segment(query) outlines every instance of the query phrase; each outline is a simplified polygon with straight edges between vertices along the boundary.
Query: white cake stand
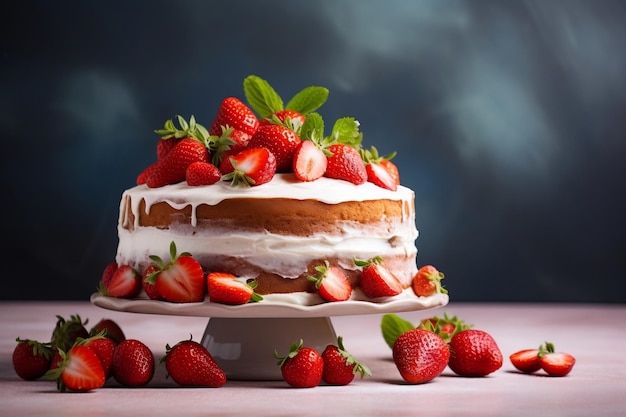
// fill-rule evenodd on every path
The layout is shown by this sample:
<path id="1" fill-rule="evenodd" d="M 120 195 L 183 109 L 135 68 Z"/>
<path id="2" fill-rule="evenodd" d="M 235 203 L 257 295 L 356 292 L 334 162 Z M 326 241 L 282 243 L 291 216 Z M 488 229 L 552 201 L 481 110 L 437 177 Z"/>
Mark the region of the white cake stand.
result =
<path id="1" fill-rule="evenodd" d="M 322 302 L 313 298 L 306 301 L 307 305 L 280 301 L 280 297 L 276 298 L 267 297 L 262 302 L 235 306 L 230 306 L 211 302 L 193 303 L 174 303 L 144 299 L 122 299 L 102 296 L 99 292 L 92 294 L 90 301 L 96 306 L 106 309 L 134 313 L 205 317 L 209 318 L 201 343 L 205 346 L 230 380 L 278 380 L 283 379 L 273 353 L 277 350 L 280 355 L 285 355 L 289 346 L 302 338 L 306 345 L 314 347 L 321 352 L 329 344 L 335 344 L 337 338 L 330 316 L 392 313 L 434 309 L 447 305 L 449 300 L 447 294 L 439 294 L 429 297 L 417 297 L 409 290 L 398 296 L 377 302 L 357 300 L 329 303 Z"/>

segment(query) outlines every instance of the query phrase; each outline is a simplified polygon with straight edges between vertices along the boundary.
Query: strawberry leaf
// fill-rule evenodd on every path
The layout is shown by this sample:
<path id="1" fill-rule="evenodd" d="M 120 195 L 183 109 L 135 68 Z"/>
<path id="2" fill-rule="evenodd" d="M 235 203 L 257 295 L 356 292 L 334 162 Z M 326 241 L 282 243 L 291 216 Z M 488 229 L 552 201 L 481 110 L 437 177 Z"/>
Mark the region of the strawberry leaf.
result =
<path id="1" fill-rule="evenodd" d="M 395 314 L 386 314 L 382 316 L 381 326 L 382 334 L 385 341 L 390 348 L 392 348 L 395 341 L 399 336 L 407 331 L 414 329 L 413 324 L 403 319 Z"/>
<path id="2" fill-rule="evenodd" d="M 324 122 L 322 116 L 318 113 L 313 113 L 307 114 L 307 117 L 301 128 L 299 137 L 300 136 L 301 140 L 305 140 L 309 139 L 316 143 L 320 143 L 324 137 Z"/>
<path id="3" fill-rule="evenodd" d="M 359 130 L 359 122 L 351 117 L 342 117 L 344 118 L 337 119 L 333 127 L 329 138 L 330 142 L 350 145 L 356 148 L 360 146 L 362 139 L 362 134 Z"/>
<path id="4" fill-rule="evenodd" d="M 299 92 L 291 98 L 285 107 L 285 109 L 294 110 L 304 115 L 306 115 L 320 108 L 326 101 L 330 92 L 327 88 L 316 86 L 309 86 Z"/>
<path id="5" fill-rule="evenodd" d="M 244 79 L 243 86 L 246 99 L 254 111 L 258 114 L 260 118 L 267 118 L 276 112 L 284 109 L 283 101 L 279 95 L 267 81 L 255 75 L 250 75 Z"/>

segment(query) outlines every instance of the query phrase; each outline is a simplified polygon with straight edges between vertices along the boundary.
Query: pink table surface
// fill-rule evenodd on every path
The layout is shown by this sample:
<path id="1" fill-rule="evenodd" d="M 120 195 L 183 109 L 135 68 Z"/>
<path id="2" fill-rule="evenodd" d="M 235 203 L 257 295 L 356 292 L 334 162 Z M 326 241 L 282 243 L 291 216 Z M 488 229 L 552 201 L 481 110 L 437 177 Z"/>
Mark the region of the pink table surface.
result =
<path id="1" fill-rule="evenodd" d="M 293 389 L 282 381 L 228 381 L 225 386 L 216 389 L 179 387 L 166 377 L 164 366 L 158 365 L 154 380 L 145 388 L 122 388 L 110 379 L 105 387 L 89 393 L 58 393 L 54 383 L 46 380 L 29 382 L 19 379 L 13 370 L 11 359 L 16 337 L 48 341 L 58 315 L 66 317 L 76 313 L 93 324 L 104 317 L 116 320 L 129 338 L 136 338 L 147 344 L 158 359 L 164 352 L 166 346 L 193 335 L 195 340 L 201 339 L 208 318 L 135 314 L 105 310 L 84 302 L 0 302 L 0 416 L 154 416 L 232 416 L 236 415 L 273 416 L 317 415 L 430 416 L 626 416 L 626 362 L 623 352 L 626 345 L 626 305 L 519 304 L 495 304 L 451 303 L 440 309 L 399 314 L 412 323 L 435 313 L 456 315 L 493 335 L 505 356 L 505 362 L 500 370 L 485 378 L 464 378 L 456 376 L 448 369 L 432 382 L 420 385 L 405 385 L 392 361 L 391 354 L 380 333 L 381 315 L 332 317 L 335 332 L 343 337 L 346 348 L 372 368 L 373 376 L 342 387 L 322 386 L 310 389 Z M 565 350 L 576 356 L 577 362 L 571 374 L 562 378 L 519 374 L 510 363 L 507 357 L 516 350 L 537 346 L 546 340 L 554 342 L 558 350 Z"/>

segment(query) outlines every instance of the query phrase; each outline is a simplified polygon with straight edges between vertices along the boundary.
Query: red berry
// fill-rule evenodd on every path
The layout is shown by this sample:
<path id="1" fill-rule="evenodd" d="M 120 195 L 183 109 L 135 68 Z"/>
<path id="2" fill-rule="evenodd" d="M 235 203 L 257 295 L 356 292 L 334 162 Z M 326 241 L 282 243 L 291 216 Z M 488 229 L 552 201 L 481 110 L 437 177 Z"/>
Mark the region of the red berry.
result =
<path id="1" fill-rule="evenodd" d="M 332 154 L 327 159 L 328 161 L 326 171 L 324 175 L 329 178 L 339 179 L 347 181 L 357 185 L 367 182 L 367 173 L 362 159 L 358 151 L 354 148 L 348 145 L 342 144 L 335 144 L 328 147 L 328 151 Z"/>
<path id="2" fill-rule="evenodd" d="M 313 347 L 304 346 L 302 340 L 291 345 L 288 355 L 284 357 L 280 357 L 276 351 L 275 355 L 278 360 L 278 364 L 281 368 L 281 373 L 283 378 L 290 386 L 300 388 L 309 388 L 317 386 L 321 383 L 323 373 L 324 363 L 320 354 Z"/>
<path id="3" fill-rule="evenodd" d="M 325 264 L 315 267 L 316 275 L 312 276 L 307 276 L 308 280 L 314 284 L 320 296 L 326 301 L 334 302 L 337 301 L 344 301 L 349 299 L 352 293 L 352 287 L 348 279 L 340 268 L 334 266 L 330 266 L 329 262 L 325 260 Z"/>
<path id="4" fill-rule="evenodd" d="M 210 162 L 197 161 L 192 163 L 187 167 L 186 174 L 186 181 L 188 185 L 193 186 L 210 185 L 218 182 L 221 178 L 221 173 L 217 167 Z"/>
<path id="5" fill-rule="evenodd" d="M 276 160 L 276 172 L 290 172 L 292 169 L 292 161 L 295 150 L 301 141 L 296 132 L 284 126 L 279 125 L 269 124 L 260 126 L 250 140 L 248 144 L 248 148 L 255 148 L 262 147 L 268 149 L 274 156 Z"/>
<path id="6" fill-rule="evenodd" d="M 407 331 L 398 336 L 393 345 L 392 349 L 394 362 L 402 377 L 407 382 L 413 384 L 420 384 L 430 381 L 440 375 L 448 364 L 450 353 L 448 346 L 445 341 L 434 332 L 422 329 L 416 328 Z"/>
<path id="7" fill-rule="evenodd" d="M 327 158 L 323 151 L 311 140 L 304 140 L 295 148 L 293 159 L 293 170 L 296 177 L 301 181 L 313 181 L 323 176 L 326 170 L 327 164 Z"/>
<path id="8" fill-rule="evenodd" d="M 134 339 L 127 339 L 116 346 L 113 359 L 112 370 L 112 374 L 115 380 L 124 386 L 131 387 L 138 387 L 147 385 L 151 380 L 154 374 L 155 366 L 155 360 L 152 352 L 145 344 L 138 340 Z"/>
<path id="9" fill-rule="evenodd" d="M 226 382 L 227 378 L 224 372 L 204 346 L 192 340 L 185 340 L 178 343 L 172 347 L 166 345 L 166 355 L 160 360 L 165 362 L 166 369 L 168 374 L 177 384 L 184 386 L 190 386 L 211 387 L 215 388 L 223 386 Z"/>
<path id="10" fill-rule="evenodd" d="M 503 360 L 502 354 L 497 344 L 491 335 L 484 331 L 473 329 L 469 329 L 460 332 L 453 336 L 449 343 L 451 353 L 448 365 L 452 371 L 461 376 L 480 377 L 488 375 L 498 370 L 502 366 Z"/>
<path id="11" fill-rule="evenodd" d="M 40 378 L 50 369 L 51 359 L 53 355 L 50 347 L 35 340 L 21 339 L 19 338 L 15 340 L 18 342 L 12 354 L 12 364 L 17 375 L 24 380 L 34 380 Z"/>

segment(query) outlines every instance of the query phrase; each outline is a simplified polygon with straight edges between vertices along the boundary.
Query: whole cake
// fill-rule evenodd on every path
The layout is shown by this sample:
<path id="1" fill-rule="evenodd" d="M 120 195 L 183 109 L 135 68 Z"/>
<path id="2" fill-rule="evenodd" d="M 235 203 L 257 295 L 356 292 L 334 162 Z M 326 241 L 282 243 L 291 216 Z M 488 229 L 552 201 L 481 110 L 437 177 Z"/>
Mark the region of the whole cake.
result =
<path id="1" fill-rule="evenodd" d="M 105 269 L 100 286 L 102 295 L 127 298 L 140 297 L 177 302 L 212 301 L 236 304 L 275 295 L 301 293 L 319 295 L 322 301 L 382 300 L 410 290 L 418 274 L 414 201 L 413 191 L 401 185 L 397 167 L 390 161 L 395 154 L 380 156 L 376 148 L 363 146 L 359 123 L 352 117 L 339 118 L 328 128 L 317 109 L 328 99 L 328 89 L 315 86 L 307 87 L 296 94 L 285 104 L 268 82 L 252 74 L 244 80 L 243 87 L 248 104 L 234 97 L 224 98 L 208 129 L 191 117 L 167 121 L 162 129 L 157 130 L 156 161 L 141 171 L 134 187 L 124 191 L 121 199 L 118 228 L 119 242 L 115 261 Z M 430 275 L 437 292 L 443 292 L 438 276 Z M 250 296 L 222 295 L 234 291 L 244 292 L 243 286 Z"/>

